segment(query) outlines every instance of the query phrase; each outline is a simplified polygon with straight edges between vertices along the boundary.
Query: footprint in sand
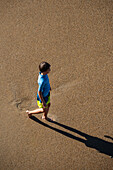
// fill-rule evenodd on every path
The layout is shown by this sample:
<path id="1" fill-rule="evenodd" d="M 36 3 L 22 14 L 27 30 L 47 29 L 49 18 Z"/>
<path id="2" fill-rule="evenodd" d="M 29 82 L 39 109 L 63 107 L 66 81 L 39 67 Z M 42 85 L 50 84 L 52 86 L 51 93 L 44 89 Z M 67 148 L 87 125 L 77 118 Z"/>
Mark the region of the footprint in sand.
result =
<path id="1" fill-rule="evenodd" d="M 25 110 L 26 110 L 26 108 L 30 107 L 31 103 L 31 101 L 27 98 L 23 98 L 21 99 L 15 100 L 11 102 L 11 103 L 17 107 L 17 109 L 22 110 L 20 111 Z"/>

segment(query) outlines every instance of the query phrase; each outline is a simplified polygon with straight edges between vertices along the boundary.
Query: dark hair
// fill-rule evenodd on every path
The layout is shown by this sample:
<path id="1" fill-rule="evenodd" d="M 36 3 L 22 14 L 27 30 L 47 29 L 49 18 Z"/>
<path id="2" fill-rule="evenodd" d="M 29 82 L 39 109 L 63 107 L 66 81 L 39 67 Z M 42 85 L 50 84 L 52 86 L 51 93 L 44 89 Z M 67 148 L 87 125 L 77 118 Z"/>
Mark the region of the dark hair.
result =
<path id="1" fill-rule="evenodd" d="M 42 61 L 39 65 L 39 69 L 42 73 L 43 72 L 47 71 L 50 67 L 51 65 L 48 63 L 43 61 L 43 63 Z"/>

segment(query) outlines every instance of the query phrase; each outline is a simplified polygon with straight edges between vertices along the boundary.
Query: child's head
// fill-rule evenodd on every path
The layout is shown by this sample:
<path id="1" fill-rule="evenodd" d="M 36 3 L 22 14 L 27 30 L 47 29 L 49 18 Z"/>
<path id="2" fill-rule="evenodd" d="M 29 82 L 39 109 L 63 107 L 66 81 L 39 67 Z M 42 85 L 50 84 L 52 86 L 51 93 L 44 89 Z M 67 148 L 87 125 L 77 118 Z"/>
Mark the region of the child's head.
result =
<path id="1" fill-rule="evenodd" d="M 48 71 L 49 70 L 51 65 L 48 63 L 43 61 L 43 63 L 42 61 L 39 65 L 39 69 L 42 73 Z"/>

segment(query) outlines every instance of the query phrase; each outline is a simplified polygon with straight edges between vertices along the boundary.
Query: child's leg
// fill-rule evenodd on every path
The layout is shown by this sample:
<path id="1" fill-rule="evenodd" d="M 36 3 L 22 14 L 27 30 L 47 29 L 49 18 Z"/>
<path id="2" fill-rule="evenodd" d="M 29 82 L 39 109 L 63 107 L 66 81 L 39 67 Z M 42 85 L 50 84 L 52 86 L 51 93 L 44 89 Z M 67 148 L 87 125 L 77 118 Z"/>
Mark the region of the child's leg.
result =
<path id="1" fill-rule="evenodd" d="M 43 106 L 41 102 L 37 100 L 37 104 L 39 108 L 32 111 L 27 110 L 26 113 L 27 113 L 29 117 L 33 115 L 31 114 L 37 114 L 45 112 L 44 111 Z"/>
<path id="2" fill-rule="evenodd" d="M 47 115 L 49 111 L 50 106 L 50 102 L 47 107 L 47 108 L 44 109 L 44 113 L 43 114 L 42 119 L 48 119 Z"/>
<path id="3" fill-rule="evenodd" d="M 32 111 L 27 110 L 26 113 L 27 113 L 29 117 L 33 115 L 31 114 L 37 114 L 45 112 L 44 111 L 44 109 L 43 108 L 40 108 L 36 109 Z"/>

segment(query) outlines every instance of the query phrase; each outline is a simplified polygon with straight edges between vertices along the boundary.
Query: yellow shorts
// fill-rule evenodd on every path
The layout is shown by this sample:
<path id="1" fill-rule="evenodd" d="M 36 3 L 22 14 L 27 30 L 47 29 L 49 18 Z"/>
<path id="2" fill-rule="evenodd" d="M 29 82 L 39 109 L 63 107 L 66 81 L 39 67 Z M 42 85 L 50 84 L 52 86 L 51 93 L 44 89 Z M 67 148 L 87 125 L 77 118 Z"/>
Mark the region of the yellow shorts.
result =
<path id="1" fill-rule="evenodd" d="M 38 100 L 37 99 L 37 104 L 39 108 L 43 108 L 43 104 Z M 50 102 L 50 94 L 48 97 L 48 102 L 47 100 L 46 105 L 48 105 Z M 45 107 L 47 108 L 47 106 Z"/>

